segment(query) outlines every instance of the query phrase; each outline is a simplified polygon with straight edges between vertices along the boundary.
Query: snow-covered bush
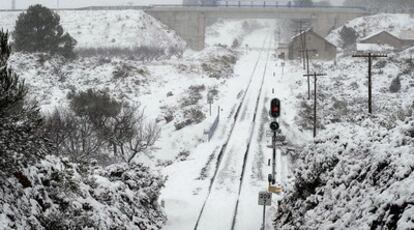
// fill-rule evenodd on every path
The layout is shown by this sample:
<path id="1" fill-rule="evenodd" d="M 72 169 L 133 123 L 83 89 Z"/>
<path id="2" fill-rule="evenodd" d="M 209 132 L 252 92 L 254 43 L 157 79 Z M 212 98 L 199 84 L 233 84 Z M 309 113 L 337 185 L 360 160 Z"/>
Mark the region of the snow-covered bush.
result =
<path id="1" fill-rule="evenodd" d="M 31 182 L 32 186 L 25 189 L 17 184 L 14 178 L 2 179 L 0 193 L 0 225 L 7 229 L 93 229 L 160 229 L 164 223 L 166 219 L 158 203 L 158 194 L 164 183 L 164 179 L 152 173 L 149 169 L 140 164 L 120 164 L 106 167 L 78 165 L 55 157 L 50 156 L 38 164 L 28 168 L 25 172 Z"/>
<path id="2" fill-rule="evenodd" d="M 355 30 L 352 28 L 344 26 L 340 31 L 339 33 L 343 42 L 343 48 L 347 48 L 356 44 L 356 39 L 357 41 L 358 36 Z"/>
<path id="3" fill-rule="evenodd" d="M 393 79 L 389 88 L 390 92 L 394 93 L 398 92 L 401 88 L 401 83 L 400 78 L 398 75 L 397 77 Z"/>
<path id="4" fill-rule="evenodd" d="M 218 79 L 231 77 L 233 73 L 233 68 L 237 60 L 237 55 L 233 51 L 227 50 L 227 54 L 221 55 L 210 56 L 208 59 L 204 60 L 202 64 L 201 65 L 202 69 L 207 76 Z M 217 48 L 220 49 L 225 49 L 223 48 Z"/>
<path id="5" fill-rule="evenodd" d="M 160 130 L 155 124 L 144 122 L 144 113 L 137 107 L 131 107 L 125 103 L 119 102 L 111 97 L 105 92 L 98 92 L 91 90 L 73 95 L 70 105 L 72 111 L 68 111 L 64 109 L 55 110 L 51 116 L 47 119 L 45 132 L 55 147 L 57 155 L 69 156 L 72 161 L 81 162 L 89 161 L 93 159 L 105 164 L 120 161 L 129 163 L 137 154 L 149 150 L 159 138 Z"/>
<path id="6" fill-rule="evenodd" d="M 25 181 L 25 176 L 21 174 L 21 170 L 30 164 L 42 158 L 50 149 L 47 141 L 41 131 L 43 123 L 39 110 L 36 104 L 29 105 L 25 102 L 28 90 L 24 83 L 12 70 L 8 68 L 8 60 L 11 52 L 11 48 L 8 44 L 8 33 L 0 32 L 0 179 L 3 175 L 7 177 L 16 174 L 21 181 Z"/>
<path id="7" fill-rule="evenodd" d="M 281 201 L 275 221 L 276 229 L 413 229 L 414 204 L 413 200 L 414 194 L 414 155 L 412 151 L 414 144 L 412 132 L 414 128 L 414 117 L 408 118 L 393 129 L 389 130 L 381 126 L 382 118 L 374 117 L 361 120 L 355 124 L 349 123 L 343 123 L 329 126 L 327 130 L 321 132 L 319 137 L 315 143 L 308 146 L 300 152 L 295 164 L 295 175 L 296 179 L 294 190 Z"/>

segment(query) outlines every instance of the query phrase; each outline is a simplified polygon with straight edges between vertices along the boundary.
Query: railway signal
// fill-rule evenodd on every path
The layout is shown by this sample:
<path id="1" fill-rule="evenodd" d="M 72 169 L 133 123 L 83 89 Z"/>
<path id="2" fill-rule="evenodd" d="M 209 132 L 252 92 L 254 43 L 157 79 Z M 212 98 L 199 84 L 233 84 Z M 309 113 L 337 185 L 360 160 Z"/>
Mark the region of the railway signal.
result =
<path id="1" fill-rule="evenodd" d="M 277 131 L 279 128 L 279 123 L 275 121 L 273 121 L 272 123 L 271 121 L 270 128 L 272 131 Z"/>
<path id="2" fill-rule="evenodd" d="M 269 178 L 269 180 L 271 184 L 275 184 L 276 164 L 276 140 L 277 130 L 279 129 L 279 125 L 276 120 L 280 115 L 280 100 L 276 98 L 275 98 L 271 100 L 270 107 L 270 116 L 275 119 L 270 125 L 270 129 L 271 129 L 273 133 L 272 142 L 273 153 L 272 156 L 272 167 L 271 182 Z"/>
<path id="3" fill-rule="evenodd" d="M 274 98 L 273 100 L 272 98 L 270 109 L 270 116 L 274 118 L 278 118 L 280 115 L 280 100 L 276 98 Z"/>

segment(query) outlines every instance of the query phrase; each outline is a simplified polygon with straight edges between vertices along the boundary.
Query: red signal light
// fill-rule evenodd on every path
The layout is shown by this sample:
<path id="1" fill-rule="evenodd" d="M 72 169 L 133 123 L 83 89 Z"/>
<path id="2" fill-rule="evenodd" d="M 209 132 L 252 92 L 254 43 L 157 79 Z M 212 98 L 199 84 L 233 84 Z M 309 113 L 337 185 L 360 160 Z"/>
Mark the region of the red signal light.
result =
<path id="1" fill-rule="evenodd" d="M 276 118 L 280 116 L 280 103 L 279 99 L 275 98 L 273 99 L 272 99 L 271 103 L 270 116 L 274 118 Z"/>

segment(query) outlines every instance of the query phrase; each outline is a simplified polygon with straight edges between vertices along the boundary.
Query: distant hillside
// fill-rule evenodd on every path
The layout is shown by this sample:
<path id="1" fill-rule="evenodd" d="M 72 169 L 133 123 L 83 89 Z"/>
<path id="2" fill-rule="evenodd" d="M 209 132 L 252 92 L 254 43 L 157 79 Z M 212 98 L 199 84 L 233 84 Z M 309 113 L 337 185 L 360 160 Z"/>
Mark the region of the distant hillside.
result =
<path id="1" fill-rule="evenodd" d="M 414 19 L 407 14 L 379 14 L 375 15 L 356 18 L 348 23 L 344 26 L 351 27 L 356 31 L 358 35 L 358 39 L 360 39 L 367 36 L 381 31 L 386 31 L 398 35 L 401 31 L 410 29 L 414 30 Z M 339 27 L 331 32 L 326 38 L 329 41 L 338 47 L 342 47 L 343 42 L 339 34 L 343 27 Z"/>
<path id="2" fill-rule="evenodd" d="M 158 47 L 162 48 L 175 47 L 181 48 L 185 46 L 185 42 L 173 31 L 169 30 L 168 28 L 152 17 L 148 15 L 141 10 L 81 10 L 77 11 L 57 11 L 61 18 L 61 22 L 64 30 L 68 32 L 78 41 L 77 48 L 92 48 L 115 47 L 126 48 L 130 47 L 147 46 Z M 20 12 L 0 12 L 0 27 L 13 32 L 15 23 Z"/>

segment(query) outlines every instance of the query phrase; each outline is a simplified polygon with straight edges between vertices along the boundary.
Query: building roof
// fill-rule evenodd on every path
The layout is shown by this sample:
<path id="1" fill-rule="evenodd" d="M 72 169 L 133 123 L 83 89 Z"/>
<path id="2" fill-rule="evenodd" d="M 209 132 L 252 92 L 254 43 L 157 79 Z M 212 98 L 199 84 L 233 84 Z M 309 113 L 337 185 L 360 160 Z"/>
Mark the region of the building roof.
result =
<path id="1" fill-rule="evenodd" d="M 291 42 L 289 44 L 294 40 L 300 36 L 305 33 L 310 33 L 317 37 L 318 38 L 325 41 L 327 44 L 335 48 L 337 47 L 331 43 L 323 37 L 312 30 L 312 28 L 310 28 L 306 30 L 301 32 L 302 33 L 299 33 L 295 35 L 291 38 Z"/>
<path id="2" fill-rule="evenodd" d="M 401 39 L 399 37 L 389 32 L 385 31 L 379 31 L 381 32 L 376 32 L 369 35 L 360 39 L 361 42 L 372 38 L 382 34 L 386 34 L 391 36 L 397 39 Z"/>
<path id="3" fill-rule="evenodd" d="M 404 30 L 400 32 L 399 37 L 400 39 L 405 40 L 414 40 L 414 30 L 410 30 L 412 29 L 408 30 Z"/>
<path id="4" fill-rule="evenodd" d="M 382 34 L 386 34 L 391 36 L 397 39 L 402 40 L 414 40 L 414 30 L 402 30 L 397 36 L 397 34 L 386 31 L 382 31 L 373 33 L 365 37 L 360 39 L 360 41 L 364 41 L 379 35 Z"/>

